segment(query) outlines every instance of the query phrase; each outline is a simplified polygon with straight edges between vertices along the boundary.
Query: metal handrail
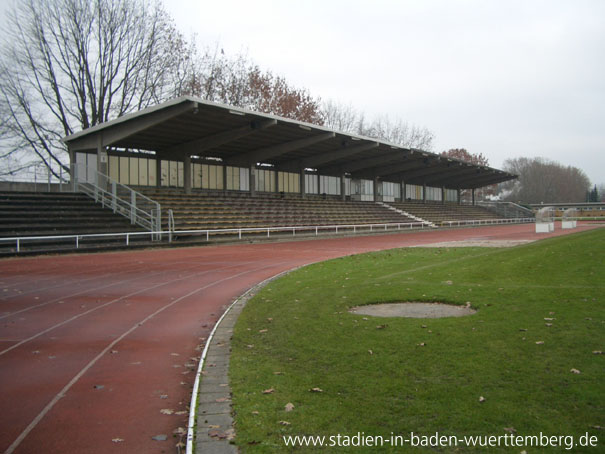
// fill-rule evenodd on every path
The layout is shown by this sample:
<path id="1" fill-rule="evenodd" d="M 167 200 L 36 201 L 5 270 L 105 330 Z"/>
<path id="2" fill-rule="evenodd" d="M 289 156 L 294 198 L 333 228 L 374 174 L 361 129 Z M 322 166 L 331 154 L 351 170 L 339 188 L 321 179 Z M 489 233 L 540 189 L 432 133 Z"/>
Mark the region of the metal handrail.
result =
<path id="1" fill-rule="evenodd" d="M 75 163 L 72 167 L 73 192 L 81 192 L 94 199 L 97 203 L 101 203 L 103 207 L 109 207 L 113 212 L 128 218 L 133 225 L 138 225 L 155 235 L 154 240 L 161 240 L 161 207 L 159 203 L 121 183 L 116 181 L 94 169 L 88 168 L 81 164 Z"/>
<path id="2" fill-rule="evenodd" d="M 42 193 L 46 188 L 46 192 L 52 192 L 52 185 L 58 185 L 59 192 L 63 192 L 64 185 L 69 192 L 70 182 L 67 172 L 64 177 L 64 169 L 62 165 L 58 168 L 58 175 L 54 174 L 46 164 L 42 163 L 37 163 L 20 170 L 14 175 L 4 175 L 0 177 L 0 182 L 9 182 L 16 183 L 33 184 L 33 188 L 34 192 L 38 192 L 39 188 Z"/>
<path id="3" fill-rule="evenodd" d="M 353 229 L 353 233 L 371 231 L 388 231 L 391 226 L 391 230 L 414 229 L 424 229 L 428 226 L 420 221 L 412 223 L 396 223 L 362 224 L 303 226 L 263 227 L 219 229 L 176 230 L 170 231 L 132 232 L 97 234 L 46 236 L 0 238 L 0 242 L 16 242 L 16 252 L 21 252 L 21 243 L 27 241 L 61 239 L 65 240 L 73 239 L 77 249 L 81 240 L 96 238 L 125 238 L 126 246 L 130 245 L 131 238 L 149 235 L 152 239 L 160 237 L 164 234 L 172 235 L 198 235 L 206 237 L 206 241 L 210 241 L 210 234 L 238 234 L 238 239 L 242 239 L 242 234 L 249 233 L 266 233 L 269 239 L 272 232 L 291 232 L 292 236 L 296 236 L 297 232 L 309 231 L 318 236 L 321 231 L 333 231 L 338 234 L 340 230 Z M 442 225 L 451 227 L 455 225 L 489 225 L 534 222 L 534 218 L 512 219 L 477 220 L 471 221 L 443 221 Z"/>
<path id="4" fill-rule="evenodd" d="M 506 217 L 508 217 L 511 212 L 519 217 L 530 217 L 534 216 L 534 212 L 532 210 L 522 206 L 513 202 L 491 201 L 478 201 L 477 204 L 478 205 L 495 212 Z"/>

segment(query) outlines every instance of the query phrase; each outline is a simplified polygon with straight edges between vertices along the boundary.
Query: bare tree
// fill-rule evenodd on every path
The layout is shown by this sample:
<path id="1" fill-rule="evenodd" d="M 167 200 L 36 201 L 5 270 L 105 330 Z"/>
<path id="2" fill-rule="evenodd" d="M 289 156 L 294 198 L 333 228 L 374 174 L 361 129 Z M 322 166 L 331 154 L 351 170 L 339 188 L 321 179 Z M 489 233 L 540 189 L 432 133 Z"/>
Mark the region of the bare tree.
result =
<path id="1" fill-rule="evenodd" d="M 67 158 L 61 138 L 72 133 L 164 100 L 175 95 L 183 81 L 187 79 L 188 49 L 170 18 L 160 5 L 146 0 L 21 0 L 9 16 L 0 58 L 0 114 L 3 137 L 1 154 L 12 157 L 11 165 L 32 161 L 42 161 L 55 175 L 59 166 L 65 166 Z"/>
<path id="2" fill-rule="evenodd" d="M 530 203 L 579 202 L 585 201 L 586 193 L 591 183 L 583 171 L 575 167 L 562 165 L 556 162 L 542 158 L 522 158 L 507 159 L 503 164 L 504 170 L 519 176 L 517 181 L 500 184 L 500 192 L 503 199 L 517 202 Z"/>
<path id="3" fill-rule="evenodd" d="M 338 103 L 332 100 L 329 100 L 323 103 L 322 108 L 324 115 L 324 123 L 326 127 L 339 131 L 354 133 L 356 132 L 359 125 L 359 116 L 351 104 L 346 105 Z"/>
<path id="4" fill-rule="evenodd" d="M 350 105 L 339 104 L 333 101 L 327 101 L 322 105 L 323 109 L 325 121 L 325 125 L 337 130 L 362 135 L 387 141 L 400 146 L 410 148 L 416 148 L 428 151 L 432 150 L 434 135 L 428 128 L 411 125 L 400 119 L 393 120 L 387 116 L 383 116 L 377 117 L 370 121 L 367 120 L 364 114 L 358 112 Z"/>

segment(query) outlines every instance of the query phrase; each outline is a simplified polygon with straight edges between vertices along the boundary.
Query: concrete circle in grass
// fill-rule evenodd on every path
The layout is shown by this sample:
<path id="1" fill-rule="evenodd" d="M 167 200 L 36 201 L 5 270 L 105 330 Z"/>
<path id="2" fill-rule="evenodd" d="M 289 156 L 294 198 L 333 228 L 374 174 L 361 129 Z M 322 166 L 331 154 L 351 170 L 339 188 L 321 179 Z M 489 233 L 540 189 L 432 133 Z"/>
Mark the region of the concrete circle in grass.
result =
<path id="1" fill-rule="evenodd" d="M 378 317 L 396 317 L 419 318 L 461 317 L 474 314 L 477 311 L 467 306 L 462 306 L 440 303 L 414 302 L 402 302 L 396 303 L 373 304 L 354 307 L 349 312 L 360 315 L 366 315 Z"/>

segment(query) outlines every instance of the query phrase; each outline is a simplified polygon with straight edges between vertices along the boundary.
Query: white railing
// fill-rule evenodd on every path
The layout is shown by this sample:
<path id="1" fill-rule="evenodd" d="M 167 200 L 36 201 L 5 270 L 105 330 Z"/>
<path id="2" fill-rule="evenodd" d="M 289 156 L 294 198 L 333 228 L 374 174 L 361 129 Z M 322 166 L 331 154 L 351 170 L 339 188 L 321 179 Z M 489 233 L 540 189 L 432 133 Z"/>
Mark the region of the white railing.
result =
<path id="1" fill-rule="evenodd" d="M 487 209 L 507 218 L 511 217 L 524 218 L 534 217 L 534 211 L 532 210 L 512 202 L 488 201 L 478 201 L 477 205 Z"/>
<path id="2" fill-rule="evenodd" d="M 10 185 L 14 188 L 10 190 L 22 190 L 30 192 L 34 192 L 71 191 L 71 186 L 68 173 L 61 165 L 56 172 L 56 176 L 46 164 L 38 163 L 23 169 L 14 175 L 2 175 L 0 178 L 0 184 Z"/>
<path id="3" fill-rule="evenodd" d="M 81 192 L 89 196 L 104 207 L 110 208 L 113 212 L 128 218 L 133 225 L 138 225 L 155 235 L 154 240 L 161 240 L 161 207 L 159 203 L 95 170 L 76 163 L 72 168 L 73 192 Z"/>
<path id="4" fill-rule="evenodd" d="M 416 222 L 411 223 L 354 224 L 344 225 L 300 226 L 240 228 L 224 229 L 184 230 L 116 233 L 76 235 L 44 236 L 20 237 L 0 238 L 0 243 L 15 243 L 15 252 L 21 252 L 25 243 L 57 240 L 72 243 L 76 249 L 80 248 L 83 240 L 92 240 L 96 239 L 107 240 L 112 238 L 121 239 L 127 247 L 132 244 L 133 239 L 143 239 L 147 235 L 151 241 L 167 234 L 170 243 L 174 237 L 194 236 L 201 237 L 208 243 L 212 237 L 228 235 L 236 236 L 240 240 L 247 235 L 255 235 L 270 238 L 272 234 L 283 233 L 294 236 L 306 233 L 306 235 L 317 236 L 321 234 L 357 233 L 374 233 L 428 228 L 425 223 Z M 520 219 L 511 219 L 476 220 L 472 221 L 442 221 L 441 226 L 446 227 L 469 225 L 490 225 L 535 222 L 533 218 Z"/>
<path id="5" fill-rule="evenodd" d="M 442 227 L 465 226 L 495 225 L 504 224 L 531 223 L 535 222 L 535 218 L 507 218 L 505 219 L 499 218 L 497 219 L 490 219 L 468 220 L 458 220 L 440 221 L 439 223 Z"/>

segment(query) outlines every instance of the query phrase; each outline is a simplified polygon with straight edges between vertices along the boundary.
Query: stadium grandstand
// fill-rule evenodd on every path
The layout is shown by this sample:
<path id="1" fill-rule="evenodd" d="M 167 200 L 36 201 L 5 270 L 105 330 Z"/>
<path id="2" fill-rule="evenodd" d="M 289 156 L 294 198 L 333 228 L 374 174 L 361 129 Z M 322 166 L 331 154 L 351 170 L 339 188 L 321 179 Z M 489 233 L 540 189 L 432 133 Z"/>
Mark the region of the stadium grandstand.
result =
<path id="1" fill-rule="evenodd" d="M 518 222 L 531 217 L 531 211 L 512 204 L 481 203 L 475 200 L 475 189 L 514 179 L 515 175 L 497 169 L 472 164 L 418 149 L 407 148 L 376 139 L 335 131 L 319 126 L 188 97 L 181 97 L 78 132 L 63 139 L 69 150 L 70 174 L 64 184 L 52 186 L 64 192 L 35 195 L 20 191 L 18 185 L 0 193 L 0 208 L 3 212 L 1 247 L 12 252 L 26 250 L 27 237 L 40 246 L 58 243 L 73 245 L 116 242 L 129 244 L 188 237 L 205 241 L 237 233 L 238 237 L 256 235 L 329 231 L 337 233 L 491 223 Z M 471 204 L 462 203 L 462 190 L 471 192 Z"/>

